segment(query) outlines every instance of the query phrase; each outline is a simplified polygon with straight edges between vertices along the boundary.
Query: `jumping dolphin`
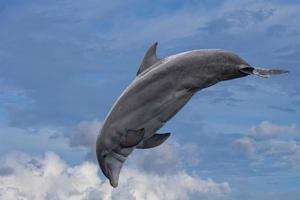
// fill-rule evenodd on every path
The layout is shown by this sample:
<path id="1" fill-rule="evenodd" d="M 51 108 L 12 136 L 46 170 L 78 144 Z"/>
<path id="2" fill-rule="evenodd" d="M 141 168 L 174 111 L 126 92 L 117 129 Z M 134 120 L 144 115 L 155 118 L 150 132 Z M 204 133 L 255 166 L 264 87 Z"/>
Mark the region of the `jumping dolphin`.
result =
<path id="1" fill-rule="evenodd" d="M 146 53 L 134 80 L 125 90 L 116 101 L 104 122 L 96 143 L 96 152 L 98 161 L 104 175 L 109 179 L 110 183 L 113 187 L 117 187 L 120 171 L 124 162 L 134 149 L 145 149 L 155 147 L 164 142 L 170 135 L 170 133 L 155 133 L 186 104 L 194 94 L 202 89 L 209 87 L 221 81 L 244 77 L 252 74 L 267 78 L 271 75 L 288 73 L 284 70 L 257 68 L 250 65 L 241 58 L 231 52 L 219 49 L 203 50 L 194 50 L 181 53 L 164 58 L 157 58 L 156 53 L 157 42 L 150 47 Z"/>

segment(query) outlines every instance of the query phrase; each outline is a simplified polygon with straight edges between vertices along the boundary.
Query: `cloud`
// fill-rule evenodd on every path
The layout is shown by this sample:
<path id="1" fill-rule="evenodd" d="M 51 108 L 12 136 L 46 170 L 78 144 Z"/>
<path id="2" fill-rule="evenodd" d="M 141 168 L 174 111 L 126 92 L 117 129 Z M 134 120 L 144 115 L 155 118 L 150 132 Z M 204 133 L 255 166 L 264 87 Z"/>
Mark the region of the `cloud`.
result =
<path id="1" fill-rule="evenodd" d="M 297 173 L 298 174 L 300 167 L 300 146 L 296 141 L 292 140 L 286 140 L 271 139 L 269 140 L 256 142 L 256 146 L 258 154 L 257 155 L 264 158 L 265 162 L 269 162 L 275 169 L 278 168 L 284 168 L 285 170 L 290 169 Z"/>
<path id="2" fill-rule="evenodd" d="M 131 73 L 141 58 L 146 44 L 159 39 L 164 44 L 165 50 L 172 51 L 179 51 L 176 47 L 180 46 L 180 52 L 184 49 L 212 47 L 222 47 L 231 48 L 235 46 L 237 51 L 242 51 L 246 49 L 252 54 L 258 49 L 253 46 L 257 42 L 256 34 L 261 34 L 271 26 L 278 24 L 284 24 L 288 27 L 298 27 L 298 6 L 292 5 L 286 5 L 282 6 L 275 2 L 270 3 L 253 1 L 199 2 L 187 1 L 169 9 L 156 5 L 148 6 L 146 1 L 131 1 L 131 3 L 117 2 L 105 3 L 101 1 L 90 0 L 86 2 L 64 0 L 57 4 L 51 2 L 30 1 L 26 3 L 16 3 L 8 4 L 2 11 L 0 25 L 5 28 L 5 32 L 0 33 L 1 46 L 0 50 L 2 78 L 8 81 L 9 85 L 25 91 L 27 101 L 21 104 L 13 103 L 5 107 L 8 114 L 9 121 L 16 126 L 25 126 L 45 124 L 61 125 L 67 123 L 76 123 L 84 119 L 102 118 L 114 99 L 133 76 L 125 76 L 122 70 Z M 262 51 L 273 50 L 273 46 L 269 49 L 264 49 L 270 45 L 262 45 Z M 209 27 L 206 31 L 198 31 L 204 27 Z M 212 29 L 216 34 L 207 34 Z M 293 52 L 292 57 L 297 60 L 297 56 Z M 284 37 L 284 43 L 291 37 Z M 141 9 L 147 13 L 153 13 L 143 15 Z M 270 39 L 263 38 L 264 43 Z M 220 35 L 221 28 L 225 33 Z M 235 100 L 228 97 L 228 101 Z M 169 5 L 170 1 L 163 4 Z M 237 31 L 235 27 L 240 27 Z"/>
<path id="3" fill-rule="evenodd" d="M 124 173 L 125 179 L 129 181 L 125 183 L 120 182 L 121 190 L 127 191 L 134 188 L 135 196 L 136 199 L 149 199 L 153 200 L 166 199 L 166 200 L 177 199 L 183 200 L 192 198 L 198 199 L 200 198 L 211 199 L 223 197 L 230 193 L 231 191 L 229 184 L 226 182 L 219 184 L 209 178 L 205 180 L 191 176 L 182 171 L 176 174 L 161 177 L 160 175 L 144 174 L 138 173 L 138 171 L 127 171 Z"/>
<path id="4" fill-rule="evenodd" d="M 296 109 L 294 108 L 284 107 L 271 105 L 267 107 L 271 108 L 270 109 L 278 110 L 284 112 L 290 112 L 288 113 L 296 112 Z"/>
<path id="5" fill-rule="evenodd" d="M 222 32 L 227 32 L 234 28 L 241 29 L 251 26 L 264 21 L 265 20 L 266 20 L 272 16 L 274 11 L 272 9 L 268 10 L 257 10 L 251 11 L 253 10 L 242 9 L 244 10 L 235 10 L 227 11 L 227 12 L 223 10 L 223 16 L 220 18 L 215 19 L 208 22 L 207 22 L 206 26 L 202 29 L 210 33 L 217 34 L 221 31 Z"/>
<path id="6" fill-rule="evenodd" d="M 300 145 L 298 145 L 298 147 L 296 151 L 292 154 L 285 157 L 284 159 L 292 163 L 293 166 L 297 174 L 300 174 Z"/>
<path id="7" fill-rule="evenodd" d="M 181 147 L 180 151 L 181 153 L 181 160 L 183 160 L 185 164 L 189 165 L 190 166 L 197 166 L 201 161 L 201 157 L 203 156 L 204 150 L 198 144 L 194 143 L 184 143 L 186 144 L 182 144 Z"/>
<path id="8" fill-rule="evenodd" d="M 294 140 L 290 139 L 284 140 L 284 139 L 262 138 L 264 139 L 258 138 L 243 137 L 233 141 L 233 144 L 237 151 L 244 153 L 247 156 L 251 156 L 251 163 L 248 164 L 255 168 L 256 173 L 260 172 L 258 171 L 264 172 L 264 169 L 268 169 L 268 171 L 285 170 L 286 171 L 292 170 L 292 172 L 297 172 L 300 166 L 300 145 Z M 264 173 L 270 173 L 266 172 Z"/>
<path id="9" fill-rule="evenodd" d="M 267 121 L 264 121 L 259 124 L 260 125 L 254 126 L 250 129 L 250 131 L 251 135 L 259 137 L 271 137 L 278 134 L 282 134 L 295 133 L 297 130 L 297 128 L 295 124 L 287 126 L 281 125 L 273 124 Z"/>
<path id="10" fill-rule="evenodd" d="M 284 25 L 280 24 L 278 24 L 270 26 L 267 30 L 267 34 L 271 36 L 275 36 L 279 37 L 285 35 L 286 33 L 288 28 Z"/>
<path id="11" fill-rule="evenodd" d="M 182 144 L 174 141 L 170 138 L 167 142 L 157 147 L 149 149 L 143 150 L 135 150 L 129 160 L 130 163 L 136 163 L 139 169 L 160 174 L 172 173 L 177 170 L 181 168 L 181 160 L 184 160 L 184 165 L 191 166 L 196 166 L 199 164 L 201 155 L 203 151 L 197 144 L 193 143 L 184 143 Z M 95 149 L 97 136 L 101 128 L 102 122 L 97 120 L 93 120 L 89 121 L 82 121 L 76 125 L 71 132 L 69 136 L 69 144 L 71 148 L 80 148 L 82 147 L 88 151 L 86 158 L 89 160 L 96 161 Z M 150 159 L 152 162 L 148 163 Z"/>
<path id="12" fill-rule="evenodd" d="M 71 134 L 70 139 L 70 146 L 73 147 L 83 146 L 82 147 L 94 148 L 96 141 L 97 136 L 99 133 L 101 126 L 101 121 L 93 120 L 91 121 L 81 121 L 74 129 Z"/>
<path id="13" fill-rule="evenodd" d="M 181 168 L 180 158 L 179 157 L 179 153 L 174 146 L 175 145 L 167 144 L 163 144 L 158 147 L 152 149 L 142 150 L 141 151 L 137 150 L 133 153 L 132 157 L 130 157 L 128 161 L 129 161 L 134 165 L 138 167 L 138 169 L 145 171 L 145 173 L 149 173 L 161 175 L 172 174 L 177 171 Z"/>
<path id="14" fill-rule="evenodd" d="M 240 138 L 234 141 L 234 143 L 233 143 L 235 147 L 236 147 L 238 151 L 241 151 L 246 154 L 249 155 L 253 154 L 255 151 L 255 147 L 252 139 L 248 137 L 242 137 L 244 138 Z"/>
<path id="15" fill-rule="evenodd" d="M 101 128 L 102 122 L 97 120 L 94 120 L 90 121 L 82 121 L 74 128 L 69 137 L 69 141 L 70 147 L 83 147 L 88 150 L 86 157 L 86 159 L 94 161 L 96 161 L 96 140 Z"/>
<path id="16" fill-rule="evenodd" d="M 68 143 L 69 142 L 68 138 L 64 136 L 64 128 L 60 127 L 49 127 L 27 128 L 3 127 L 0 127 L 0 136 L 2 144 L 0 150 L 0 155 L 4 154 L 12 150 L 12 149 L 17 151 L 36 152 L 43 153 L 46 151 L 55 151 L 64 157 L 68 157 L 69 159 L 73 158 L 77 156 L 81 157 L 80 152 L 76 152 L 72 150 Z"/>
<path id="17" fill-rule="evenodd" d="M 112 189 L 107 180 L 103 181 L 98 175 L 99 167 L 95 164 L 90 162 L 86 162 L 73 166 L 69 165 L 56 154 L 52 152 L 48 152 L 42 157 L 34 156 L 19 152 L 15 152 L 0 158 L 1 166 L 13 169 L 8 173 L 0 175 L 0 198 L 3 199 L 67 199 L 101 199 L 105 200 L 114 199 L 152 199 L 150 200 L 161 199 L 171 200 L 178 199 L 188 199 L 202 197 L 209 199 L 214 199 L 225 196 L 231 192 L 231 188 L 227 182 L 217 183 L 209 178 L 205 180 L 200 178 L 196 175 L 190 176 L 184 170 L 170 175 L 163 176 L 144 173 L 136 169 L 128 168 L 123 171 L 120 178 L 120 186 L 116 189 Z"/>
<path id="18" fill-rule="evenodd" d="M 143 150 L 136 149 L 131 155 L 127 161 L 128 165 L 139 170 L 144 172 L 148 174 L 161 175 L 171 175 L 179 172 L 189 167 L 196 167 L 200 162 L 203 151 L 197 144 L 193 143 L 179 143 L 175 141 L 170 138 L 167 142 L 164 143 L 157 147 L 149 149 L 141 149 Z"/>
<path id="19" fill-rule="evenodd" d="M 9 167 L 3 167 L 3 165 L 0 169 L 0 176 L 4 176 L 9 175 L 13 173 L 13 169 Z"/>
<path id="20" fill-rule="evenodd" d="M 13 169 L 13 172 L 5 176 L 0 176 L 0 198 L 3 199 L 77 199 L 85 199 L 91 195 L 93 191 L 98 191 L 102 182 L 97 175 L 97 166 L 87 162 L 77 166 L 71 167 L 65 162 L 55 153 L 47 152 L 43 158 L 31 156 L 23 153 L 14 153 L 6 156 L 6 158 L 1 160 L 1 165 L 3 165 Z"/>
<path id="21" fill-rule="evenodd" d="M 101 87 L 105 86 L 107 78 L 101 73 L 104 63 L 99 64 L 109 54 L 109 50 L 104 51 L 105 41 L 102 37 L 98 27 L 102 27 L 102 23 L 106 23 L 106 15 L 114 10 L 119 10 L 121 5 L 125 6 L 123 2 L 113 3 L 107 3 L 91 0 L 85 2 L 64 0 L 57 4 L 47 1 L 41 2 L 33 0 L 25 3 L 17 2 L 7 5 L 1 12 L 0 25 L 6 29 L 6 33 L 0 32 L 0 39 L 1 46 L 0 50 L 1 74 L 0 79 L 7 81 L 7 85 L 25 91 L 27 102 L 13 103 L 5 107 L 8 114 L 9 122 L 15 126 L 49 125 L 71 123 L 75 123 L 83 119 L 92 119 L 101 113 L 96 108 L 100 100 L 105 102 L 106 95 L 101 95 Z M 118 77 L 112 78 L 108 79 L 116 81 Z M 87 80 L 83 78 L 93 76 Z M 114 65 L 110 62 L 109 67 Z M 93 57 L 94 52 L 97 56 Z"/>
<path id="22" fill-rule="evenodd" d="M 269 92 L 268 84 L 280 79 L 271 79 L 263 86 L 259 80 L 253 77 L 232 82 L 229 84 L 243 86 L 245 80 L 254 80 L 252 89 L 220 91 L 212 92 L 201 102 L 195 102 L 184 112 L 188 114 L 189 132 L 196 132 L 199 116 L 204 118 L 208 132 L 234 132 L 253 122 L 244 119 L 254 120 L 258 117 L 268 119 L 269 112 L 264 112 L 258 107 L 266 103 L 279 104 L 275 102 L 274 95 L 265 95 L 283 89 L 298 90 L 296 84 L 299 48 L 295 41 L 299 41 L 299 4 L 288 4 L 289 1 L 241 1 L 237 0 L 227 1 L 180 1 L 164 1 L 150 4 L 145 1 L 116 2 L 106 3 L 97 0 L 79 1 L 64 0 L 57 2 L 31 0 L 26 2 L 10 1 L 0 8 L 0 24 L 3 29 L 0 34 L 0 73 L 5 82 L 0 102 L 5 110 L 5 120 L 19 127 L 23 125 L 29 128 L 36 125 L 71 126 L 83 120 L 102 119 L 114 100 L 133 77 L 147 43 L 157 40 L 162 44 L 158 50 L 160 55 L 198 48 L 226 48 L 234 51 L 254 64 L 269 65 L 295 66 L 288 77 L 294 76 L 295 80 L 288 78 L 278 84 L 288 84 L 285 88 L 274 88 Z M 135 171 L 162 177 L 179 174 L 185 170 L 191 170 L 182 165 L 199 165 L 196 169 L 210 171 L 210 176 L 219 178 L 231 170 L 233 174 L 241 172 L 239 156 L 232 157 L 227 145 L 237 138 L 227 135 L 225 140 L 221 135 L 208 141 L 202 135 L 197 139 L 189 134 L 181 134 L 181 141 L 188 140 L 200 142 L 187 147 L 166 144 L 155 149 L 142 151 L 144 157 L 139 157 Z M 57 137 L 53 134 L 45 134 L 44 130 L 30 135 L 1 129 L 1 151 L 15 149 L 42 154 L 46 150 L 56 151 L 63 159 L 77 163 L 85 155 L 87 147 L 94 154 L 93 133 L 92 129 L 84 130 L 84 124 L 74 129 L 70 144 L 65 135 Z M 252 155 L 260 155 L 269 162 L 285 158 L 287 163 L 298 163 L 294 142 L 289 141 L 284 142 L 274 141 L 263 143 L 255 137 L 249 135 L 235 144 L 238 150 Z M 289 105 L 290 96 L 278 95 L 276 99 L 282 105 Z M 176 118 L 180 123 L 173 122 L 173 126 L 174 137 L 179 128 L 186 132 L 182 125 L 181 117 Z M 7 176 L 15 172 L 13 168 L 0 166 L 0 174 Z M 288 117 L 297 118 L 297 113 L 280 112 L 282 119 Z M 208 148 L 203 156 L 197 147 L 200 143 Z M 100 195 L 98 190 L 92 190 L 89 197 Z M 230 110 L 231 116 L 222 114 L 221 110 Z M 216 105 L 221 101 L 232 106 Z M 124 167 L 125 173 L 129 162 L 133 161 L 131 157 Z M 212 99 L 211 107 L 206 103 L 208 98 Z M 198 114 L 191 117 L 191 109 Z M 118 195 L 114 192 L 111 196 L 117 199 Z M 133 198 L 133 193 L 127 193 L 129 198 Z M 275 133 L 274 135 L 285 136 L 285 134 Z"/>
<path id="23" fill-rule="evenodd" d="M 295 169 L 299 169 L 300 163 L 299 154 L 300 150 L 300 146 L 297 140 L 295 133 L 299 130 L 295 124 L 287 126 L 273 124 L 267 121 L 264 121 L 259 124 L 260 125 L 254 126 L 250 129 L 250 133 L 243 137 L 234 140 L 233 144 L 237 151 L 241 152 L 248 156 L 251 155 L 251 159 L 252 165 L 257 170 L 263 170 L 267 168 L 274 171 L 277 170 L 285 170 L 298 171 Z"/>
<path id="24" fill-rule="evenodd" d="M 300 147 L 295 140 L 287 140 L 289 141 L 274 139 L 269 139 L 271 140 L 260 141 L 256 142 L 256 147 L 260 153 L 262 153 L 267 156 L 277 156 L 290 154 L 294 154 Z"/>

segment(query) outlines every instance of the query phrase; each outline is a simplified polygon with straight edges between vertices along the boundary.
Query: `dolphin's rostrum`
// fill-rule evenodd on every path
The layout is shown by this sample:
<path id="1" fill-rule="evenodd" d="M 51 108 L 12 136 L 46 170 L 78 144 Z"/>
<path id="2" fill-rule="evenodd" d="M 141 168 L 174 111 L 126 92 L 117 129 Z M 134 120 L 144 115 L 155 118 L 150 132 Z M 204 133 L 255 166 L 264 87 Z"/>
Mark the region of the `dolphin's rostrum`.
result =
<path id="1" fill-rule="evenodd" d="M 185 105 L 195 93 L 202 89 L 209 87 L 221 81 L 244 77 L 252 74 L 265 77 L 275 74 L 288 73 L 284 70 L 278 70 L 259 68 L 254 67 L 250 65 L 238 56 L 228 51 L 216 49 L 208 50 L 195 50 L 181 53 L 161 59 L 157 59 L 156 52 L 157 43 L 154 43 L 146 53 L 136 77 L 120 96 L 107 116 L 97 139 L 96 152 L 98 161 L 104 175 L 109 179 L 112 186 L 117 188 L 120 171 L 124 162 L 134 149 L 143 149 L 155 147 L 164 142 L 170 135 L 170 133 L 155 133 L 161 127 Z"/>

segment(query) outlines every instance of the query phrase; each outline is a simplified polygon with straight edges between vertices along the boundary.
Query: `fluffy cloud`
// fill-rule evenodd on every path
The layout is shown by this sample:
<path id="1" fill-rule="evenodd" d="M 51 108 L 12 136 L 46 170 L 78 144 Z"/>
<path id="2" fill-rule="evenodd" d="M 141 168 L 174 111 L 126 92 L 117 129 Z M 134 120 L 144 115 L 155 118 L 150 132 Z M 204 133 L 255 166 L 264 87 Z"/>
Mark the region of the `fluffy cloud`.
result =
<path id="1" fill-rule="evenodd" d="M 284 167 L 285 171 L 291 170 L 298 173 L 300 166 L 300 145 L 294 140 L 290 139 L 286 140 L 280 139 L 271 139 L 267 138 L 262 140 L 253 138 L 245 137 L 241 137 L 243 138 L 236 139 L 233 143 L 237 150 L 243 153 L 248 156 L 251 156 L 252 162 L 253 167 L 258 167 L 257 170 L 263 170 L 262 166 L 268 166 L 269 170 L 283 169 Z"/>
<path id="2" fill-rule="evenodd" d="M 11 154 L 1 161 L 1 165 L 5 166 L 12 169 L 11 173 L 4 175 L 0 177 L 0 195 L 1 199 L 77 199 L 85 199 L 95 191 L 99 190 L 101 181 L 97 176 L 97 166 L 93 164 L 85 162 L 80 165 L 72 167 L 59 158 L 58 154 L 47 152 L 43 158 L 35 157 L 21 153 L 17 153 Z"/>
<path id="3" fill-rule="evenodd" d="M 116 190 L 111 188 L 106 178 L 99 177 L 99 168 L 96 163 L 88 161 L 71 167 L 67 162 L 63 160 L 56 154 L 48 151 L 43 157 L 34 156 L 23 153 L 13 153 L 6 156 L 0 160 L 0 199 L 100 199 L 162 199 L 188 199 L 200 197 L 211 199 L 221 198 L 232 192 L 228 182 L 218 183 L 209 178 L 204 180 L 194 174 L 191 176 L 184 169 L 184 164 L 193 165 L 198 164 L 201 151 L 197 145 L 191 143 L 182 145 L 175 142 L 163 144 L 157 148 L 141 151 L 136 150 L 133 155 L 126 163 L 121 173 L 119 186 Z M 64 145 L 67 145 L 66 141 L 69 141 L 70 148 L 84 147 L 90 151 L 90 155 L 95 153 L 95 141 L 101 125 L 101 121 L 93 120 L 91 121 L 82 121 L 74 128 L 69 138 L 64 138 Z M 43 132 L 45 137 L 56 142 L 62 140 L 60 131 L 56 132 L 52 132 L 47 129 L 43 129 L 38 132 Z M 36 135 L 32 133 L 28 136 Z M 34 129 L 30 132 L 36 132 Z"/>
<path id="4" fill-rule="evenodd" d="M 101 128 L 102 123 L 103 122 L 95 120 L 91 120 L 93 121 L 81 121 L 73 130 L 70 136 L 69 143 L 71 147 L 85 147 L 88 151 L 86 158 L 92 160 L 96 160 L 96 153 L 95 155 L 96 149 L 95 150 L 96 145 L 96 141 L 97 135 L 98 135 Z"/>
<path id="5" fill-rule="evenodd" d="M 93 147 L 95 146 L 95 141 L 99 132 L 102 123 L 100 121 L 94 120 L 92 121 L 83 121 L 78 124 L 74 129 L 70 137 L 70 146 L 75 147 L 79 146 L 92 148 Z"/>
<path id="6" fill-rule="evenodd" d="M 297 129 L 296 125 L 292 125 L 286 126 L 281 125 L 273 124 L 267 121 L 263 121 L 257 126 L 253 126 L 250 130 L 251 135 L 261 137 L 268 137 L 273 136 L 277 134 L 284 133 L 284 134 L 289 133 L 295 133 Z"/>
<path id="7" fill-rule="evenodd" d="M 292 154 L 298 150 L 300 150 L 300 145 L 298 145 L 296 141 L 292 140 L 287 140 L 289 141 L 274 139 L 269 139 L 271 140 L 261 141 L 257 141 L 256 144 L 256 148 L 262 153 L 268 156 L 277 156 L 289 154 Z"/>
<path id="8" fill-rule="evenodd" d="M 52 152 L 48 152 L 42 157 L 38 157 L 16 152 L 7 155 L 1 159 L 1 165 L 5 172 L 0 174 L 0 199 L 58 199 L 62 200 L 67 199 L 101 199 L 105 200 L 114 199 L 149 199 L 153 200 L 158 199 L 190 199 L 193 197 L 202 197 L 214 199 L 226 195 L 232 191 L 227 183 L 217 183 L 211 179 L 204 180 L 196 176 L 190 176 L 184 171 L 179 171 L 175 174 L 163 176 L 144 173 L 132 168 L 125 168 L 120 178 L 120 186 L 116 189 L 112 189 L 107 181 L 103 181 L 98 175 L 98 166 L 90 162 L 86 162 L 73 166 L 69 165 L 56 154 Z"/>
<path id="9" fill-rule="evenodd" d="M 145 150 L 138 151 L 138 150 L 135 151 L 132 156 L 128 161 L 133 164 L 133 165 L 139 167 L 137 168 L 146 172 L 146 173 L 150 173 L 159 175 L 172 174 L 180 169 L 181 165 L 179 158 L 179 154 L 176 150 L 173 145 L 167 144 L 163 144 L 156 148 Z"/>
<path id="10" fill-rule="evenodd" d="M 12 150 L 20 151 L 35 152 L 43 153 L 46 151 L 54 151 L 58 153 L 65 158 L 71 159 L 77 157 L 82 157 L 84 152 L 76 152 L 70 147 L 68 138 L 64 136 L 65 129 L 61 127 L 49 127 L 27 128 L 3 127 L 0 127 L 0 133 L 1 143 L 0 156 Z"/>
<path id="11" fill-rule="evenodd" d="M 174 199 L 191 199 L 191 197 L 198 197 L 197 199 L 201 197 L 211 199 L 209 198 L 214 198 L 223 197 L 231 191 L 228 182 L 221 183 L 217 183 L 211 179 L 204 180 L 199 178 L 190 176 L 186 172 L 182 171 L 178 173 L 171 175 L 164 176 L 148 174 L 140 173 L 134 170 L 127 170 L 123 175 L 123 182 L 121 178 L 121 191 L 127 191 L 134 190 L 135 199 L 145 199 L 154 200 L 165 199 L 169 200 Z"/>
<path id="12" fill-rule="evenodd" d="M 299 143 L 295 137 L 298 130 L 297 125 L 292 125 L 286 126 L 274 124 L 267 121 L 263 121 L 258 126 L 254 126 L 250 129 L 250 133 L 243 137 L 235 140 L 233 142 L 234 147 L 239 151 L 243 153 L 248 156 L 251 155 L 252 162 L 253 166 L 256 165 L 256 167 L 266 166 L 270 169 L 274 170 L 278 169 L 282 169 L 296 171 L 299 169 L 300 165 L 300 147 Z M 257 168 L 258 170 L 261 169 L 263 168 Z"/>
<path id="13" fill-rule="evenodd" d="M 137 168 L 144 171 L 146 173 L 150 173 L 158 175 L 168 175 L 176 173 L 182 169 L 187 166 L 194 167 L 198 165 L 200 161 L 202 151 L 195 143 L 180 144 L 169 139 L 171 143 L 165 143 L 155 148 L 144 150 L 136 150 L 132 155 L 128 161 L 132 165 Z"/>
<path id="14" fill-rule="evenodd" d="M 280 168 L 289 169 L 298 174 L 299 174 L 300 164 L 300 145 L 294 140 L 287 140 L 269 139 L 271 140 L 261 141 L 257 141 L 255 145 L 257 149 L 258 155 L 262 158 L 267 162 L 271 162 L 272 166 L 276 168 Z"/>
<path id="15" fill-rule="evenodd" d="M 132 154 L 128 160 L 128 163 L 147 173 L 152 173 L 162 175 L 167 174 L 171 174 L 177 171 L 183 167 L 183 165 L 196 166 L 200 161 L 202 150 L 199 146 L 193 143 L 180 144 L 169 139 L 168 142 L 171 141 L 171 143 L 165 143 L 155 148 L 144 150 L 137 150 Z M 95 148 L 96 139 L 102 124 L 102 122 L 95 120 L 91 121 L 83 121 L 78 124 L 73 130 L 69 138 L 70 147 L 84 147 L 88 152 L 86 156 L 86 159 L 96 161 Z"/>

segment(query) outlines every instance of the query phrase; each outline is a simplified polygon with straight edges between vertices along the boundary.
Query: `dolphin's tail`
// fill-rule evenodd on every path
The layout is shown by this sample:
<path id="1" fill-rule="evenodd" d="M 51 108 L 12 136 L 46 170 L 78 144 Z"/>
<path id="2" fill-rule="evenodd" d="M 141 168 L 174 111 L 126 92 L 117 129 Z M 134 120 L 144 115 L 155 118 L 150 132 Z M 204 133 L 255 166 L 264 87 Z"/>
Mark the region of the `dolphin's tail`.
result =
<path id="1" fill-rule="evenodd" d="M 242 68 L 239 70 L 246 74 L 250 75 L 253 74 L 264 78 L 268 78 L 272 75 L 275 75 L 287 73 L 289 72 L 287 70 L 273 69 L 251 67 L 244 67 L 246 68 Z"/>

